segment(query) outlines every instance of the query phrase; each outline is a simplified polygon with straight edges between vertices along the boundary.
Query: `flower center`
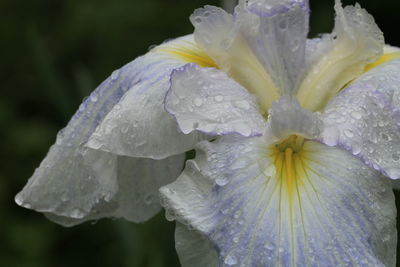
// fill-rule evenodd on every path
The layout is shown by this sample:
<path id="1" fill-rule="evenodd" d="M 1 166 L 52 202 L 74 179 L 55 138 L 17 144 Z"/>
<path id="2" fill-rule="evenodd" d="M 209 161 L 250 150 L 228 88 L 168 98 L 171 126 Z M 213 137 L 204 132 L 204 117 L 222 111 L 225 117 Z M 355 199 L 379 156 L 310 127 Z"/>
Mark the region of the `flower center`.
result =
<path id="1" fill-rule="evenodd" d="M 298 189 L 303 184 L 302 177 L 306 169 L 306 157 L 307 151 L 303 148 L 305 141 L 303 137 L 296 135 L 292 135 L 280 143 L 274 145 L 271 150 L 271 158 L 275 164 L 277 184 L 280 188 L 281 197 L 286 196 L 290 206 L 294 199 L 295 201 L 298 194 Z"/>

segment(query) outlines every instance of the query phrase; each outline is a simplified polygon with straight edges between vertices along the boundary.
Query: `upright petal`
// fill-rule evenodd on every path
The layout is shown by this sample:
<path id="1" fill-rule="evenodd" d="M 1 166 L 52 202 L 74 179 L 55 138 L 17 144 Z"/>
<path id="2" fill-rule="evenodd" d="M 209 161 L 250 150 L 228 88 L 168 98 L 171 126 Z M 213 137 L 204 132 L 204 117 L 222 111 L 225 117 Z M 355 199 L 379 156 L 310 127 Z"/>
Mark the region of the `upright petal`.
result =
<path id="1" fill-rule="evenodd" d="M 386 175 L 393 179 L 400 179 L 400 92 L 399 88 L 400 78 L 400 60 L 397 59 L 379 66 L 366 73 L 345 89 L 329 103 L 323 115 L 324 125 L 323 142 L 329 145 L 341 147 L 351 152 L 362 160 L 369 166 L 381 171 Z"/>
<path id="2" fill-rule="evenodd" d="M 347 6 L 343 9 L 339 0 L 336 0 L 335 8 L 336 12 L 335 28 L 332 36 L 324 36 L 325 41 L 332 42 L 332 45 L 325 43 L 321 49 L 329 48 L 325 55 L 316 60 L 312 67 L 307 69 L 307 73 L 300 87 L 297 95 L 300 103 L 305 108 L 314 111 L 323 109 L 330 99 L 336 95 L 345 85 L 363 73 L 367 64 L 372 63 L 382 55 L 384 44 L 383 34 L 375 23 L 373 17 L 369 14 L 357 4 L 354 6 Z"/>
<path id="3" fill-rule="evenodd" d="M 201 9 L 197 9 L 192 15 L 190 19 L 195 28 L 194 36 L 195 40 L 208 54 L 217 64 L 219 68 L 227 73 L 240 84 L 254 94 L 258 96 L 261 108 L 265 111 L 270 107 L 271 103 L 279 97 L 279 89 L 275 86 L 271 77 L 267 72 L 246 41 L 242 33 L 240 33 L 240 24 L 236 21 L 232 15 L 219 8 L 211 6 L 207 6 Z"/>
<path id="4" fill-rule="evenodd" d="M 269 147 L 262 137 L 247 138 L 228 136 L 211 143 L 205 141 L 199 144 L 195 160 L 188 161 L 184 172 L 175 182 L 160 189 L 165 207 L 169 216 L 205 235 L 217 248 L 219 259 L 219 266 L 395 266 L 396 256 L 396 210 L 393 193 L 389 181 L 381 178 L 379 173 L 368 168 L 359 160 L 343 151 L 307 140 L 301 150 L 288 156 L 281 153 L 274 147 Z"/>
<path id="5" fill-rule="evenodd" d="M 309 9 L 308 0 L 251 0 L 249 1 L 241 1 L 235 13 L 237 19 L 240 26 L 240 31 L 253 52 L 270 75 L 274 81 L 275 85 L 279 88 L 283 94 L 293 94 L 297 89 L 305 61 L 305 51 L 308 32 L 309 16 L 310 11 Z"/>
<path id="6" fill-rule="evenodd" d="M 262 135 L 265 123 L 260 111 L 256 98 L 240 85 L 228 77 L 226 73 L 213 68 L 200 68 L 195 65 L 188 65 L 174 71 L 171 77 L 171 86 L 165 100 L 165 107 L 168 112 L 174 115 L 182 132 L 187 134 L 195 130 L 211 135 L 221 135 L 229 133 L 236 133 L 246 136 Z"/>
<path id="7" fill-rule="evenodd" d="M 132 179 L 129 183 L 146 183 L 137 179 L 154 179 L 158 181 L 165 179 L 163 183 L 169 182 L 181 172 L 184 155 L 174 157 L 177 162 L 171 165 L 171 161 L 168 157 L 192 148 L 199 139 L 199 135 L 195 133 L 187 136 L 179 135 L 177 125 L 173 117 L 165 112 L 162 104 L 168 85 L 169 75 L 174 68 L 187 64 L 189 60 L 205 62 L 212 62 L 209 58 L 202 55 L 199 48 L 193 54 L 197 56 L 193 58 L 187 51 L 178 55 L 170 51 L 173 47 L 175 52 L 181 47 L 188 43 L 194 44 L 189 36 L 165 44 L 116 71 L 93 92 L 82 104 L 67 126 L 58 134 L 56 143 L 51 147 L 47 155 L 21 192 L 16 197 L 16 202 L 22 206 L 46 213 L 52 218 L 59 219 L 61 223 L 70 224 L 104 216 L 122 216 L 134 220 L 144 220 L 145 214 L 140 218 L 125 214 L 126 208 L 119 212 L 125 204 L 124 199 L 134 197 L 125 188 L 121 188 L 121 184 L 128 184 L 127 178 L 120 174 L 120 168 L 121 158 L 107 151 L 92 149 L 86 146 L 87 142 L 94 132 L 105 128 L 104 123 L 121 133 L 128 133 L 127 128 L 134 128 L 136 124 L 123 124 L 122 119 L 111 122 L 107 118 L 111 110 L 127 109 L 125 102 L 127 91 L 131 94 L 137 94 L 145 103 L 132 102 L 140 107 L 153 108 L 147 125 L 135 132 L 128 132 L 140 137 L 130 139 L 107 139 L 104 135 L 100 139 L 107 145 L 118 147 L 118 143 L 127 140 L 135 143 L 134 147 L 140 147 L 138 155 L 166 159 L 160 162 L 149 160 L 139 159 L 132 163 L 135 168 L 135 172 L 131 174 Z M 132 122 L 138 115 L 143 125 L 145 118 L 138 112 L 124 115 L 132 117 L 127 123 Z M 168 163 L 174 170 L 169 172 L 156 170 Z M 148 177 L 146 170 L 154 168 L 156 177 Z M 182 137 L 173 139 L 175 135 Z M 155 124 L 159 125 L 155 131 Z M 155 153 L 159 147 L 159 154 Z M 152 192 L 158 188 L 151 188 Z M 120 194 L 127 194 L 124 198 Z M 151 129 L 151 134 L 146 133 Z M 155 118 L 162 120 L 157 122 Z"/>

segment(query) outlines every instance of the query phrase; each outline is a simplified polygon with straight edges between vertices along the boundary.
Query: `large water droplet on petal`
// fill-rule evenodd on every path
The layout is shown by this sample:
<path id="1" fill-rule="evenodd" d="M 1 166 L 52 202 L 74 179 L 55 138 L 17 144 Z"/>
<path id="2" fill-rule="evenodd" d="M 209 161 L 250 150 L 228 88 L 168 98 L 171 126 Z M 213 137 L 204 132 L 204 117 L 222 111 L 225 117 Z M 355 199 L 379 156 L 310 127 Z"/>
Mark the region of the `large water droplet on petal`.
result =
<path id="1" fill-rule="evenodd" d="M 233 255 L 229 255 L 225 258 L 224 263 L 230 266 L 232 266 L 237 264 L 237 260 L 235 256 Z"/>

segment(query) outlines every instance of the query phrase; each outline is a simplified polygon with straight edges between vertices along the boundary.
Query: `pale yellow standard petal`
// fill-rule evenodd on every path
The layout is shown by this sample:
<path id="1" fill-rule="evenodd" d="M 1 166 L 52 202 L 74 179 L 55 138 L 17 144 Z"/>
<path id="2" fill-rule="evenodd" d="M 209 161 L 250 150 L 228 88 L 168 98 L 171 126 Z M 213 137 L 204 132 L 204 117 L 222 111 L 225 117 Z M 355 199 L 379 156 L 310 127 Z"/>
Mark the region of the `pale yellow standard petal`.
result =
<path id="1" fill-rule="evenodd" d="M 323 56 L 311 67 L 302 83 L 298 92 L 297 96 L 302 107 L 313 111 L 322 110 L 332 97 L 336 95 L 344 86 L 364 72 L 366 65 L 377 60 L 383 53 L 384 42 L 383 35 L 375 23 L 373 17 L 358 5 L 342 7 L 339 1 L 336 1 L 335 9 L 337 14 L 334 34 L 331 38 L 332 45 L 330 50 Z"/>

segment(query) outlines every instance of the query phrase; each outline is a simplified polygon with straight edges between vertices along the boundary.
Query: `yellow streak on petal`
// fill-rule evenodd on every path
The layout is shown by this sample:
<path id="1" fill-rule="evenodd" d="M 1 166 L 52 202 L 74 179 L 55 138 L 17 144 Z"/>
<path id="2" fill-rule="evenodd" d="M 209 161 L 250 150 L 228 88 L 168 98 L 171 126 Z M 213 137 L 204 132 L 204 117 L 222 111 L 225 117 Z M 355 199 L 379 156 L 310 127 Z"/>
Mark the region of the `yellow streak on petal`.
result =
<path id="1" fill-rule="evenodd" d="M 400 58 L 400 52 L 392 52 L 394 53 L 389 53 L 385 54 L 379 58 L 379 59 L 372 63 L 367 65 L 365 68 L 365 72 L 366 72 L 374 68 L 391 60 L 392 60 Z"/>
<path id="2" fill-rule="evenodd" d="M 307 151 L 303 150 L 304 138 L 297 136 L 292 136 L 272 148 L 271 158 L 275 165 L 276 173 L 276 178 L 283 188 L 281 198 L 285 198 L 290 208 L 290 216 L 292 216 L 292 210 L 295 201 L 298 201 L 298 195 L 299 189 L 303 184 L 304 174 L 300 171 L 307 169 L 305 157 L 306 158 Z"/>
<path id="3" fill-rule="evenodd" d="M 159 52 L 168 54 L 181 60 L 188 63 L 195 63 L 201 67 L 211 67 L 218 68 L 217 64 L 201 49 L 194 43 L 187 41 L 182 41 L 182 43 L 178 43 L 170 44 L 168 43 L 155 48 L 155 52 Z"/>
<path id="4" fill-rule="evenodd" d="M 287 188 L 289 196 L 292 196 L 293 188 L 293 179 L 297 178 L 293 175 L 295 174 L 292 165 L 293 159 L 292 160 L 293 152 L 292 148 L 288 147 L 285 151 L 285 158 L 286 172 Z"/>

